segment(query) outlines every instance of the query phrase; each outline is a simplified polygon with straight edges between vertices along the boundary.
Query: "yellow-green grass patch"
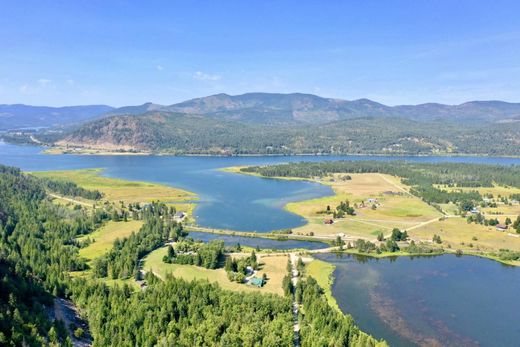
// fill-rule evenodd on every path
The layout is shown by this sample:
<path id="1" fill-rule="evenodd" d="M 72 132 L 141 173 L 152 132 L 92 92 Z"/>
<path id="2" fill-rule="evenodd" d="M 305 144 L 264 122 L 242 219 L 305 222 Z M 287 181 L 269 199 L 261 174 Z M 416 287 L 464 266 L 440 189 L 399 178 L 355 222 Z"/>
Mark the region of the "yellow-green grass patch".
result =
<path id="1" fill-rule="evenodd" d="M 395 227 L 406 229 L 443 215 L 438 211 L 418 198 L 408 194 L 401 189 L 407 190 L 407 187 L 401 184 L 399 179 L 393 176 L 376 174 L 351 174 L 352 179 L 345 181 L 340 179 L 347 174 L 335 174 L 333 182 L 326 182 L 326 178 L 317 182 L 329 184 L 337 195 L 298 202 L 289 203 L 285 206 L 287 210 L 305 217 L 310 223 L 294 230 L 296 234 L 302 234 L 306 235 L 311 233 L 322 236 L 331 236 L 341 233 L 351 236 L 370 237 L 380 230 L 390 230 Z M 349 200 L 352 205 L 356 204 L 360 206 L 363 201 L 366 206 L 356 208 L 357 216 L 347 216 L 341 219 L 336 219 L 334 225 L 324 225 L 323 221 L 333 216 L 321 213 L 329 206 L 333 209 L 344 200 Z M 379 204 L 375 210 L 371 209 L 372 205 L 366 201 L 370 198 L 377 199 Z"/>
<path id="2" fill-rule="evenodd" d="M 341 312 L 337 303 L 332 293 L 333 273 L 335 269 L 334 265 L 324 261 L 315 259 L 309 263 L 305 267 L 305 276 L 309 277 L 313 277 L 318 283 L 323 290 L 328 302 L 330 306 L 336 309 Z"/>
<path id="3" fill-rule="evenodd" d="M 497 251 L 501 249 L 508 249 L 520 251 L 520 239 L 513 230 L 503 232 L 497 231 L 495 227 L 476 224 L 468 224 L 465 218 L 458 217 L 453 217 L 441 221 L 437 221 L 417 228 L 408 232 L 412 238 L 417 238 L 425 241 L 430 240 L 434 234 L 440 235 L 445 249 L 449 244 L 453 250 L 458 249 L 469 251 L 481 251 L 488 252 Z M 514 235 L 510 237 L 509 233 Z M 469 247 L 471 243 L 473 247 Z"/>
<path id="4" fill-rule="evenodd" d="M 81 249 L 79 253 L 81 257 L 91 260 L 103 255 L 111 249 L 115 240 L 119 238 L 120 239 L 127 237 L 133 232 L 138 232 L 144 222 L 140 221 L 135 221 L 131 220 L 126 222 L 118 222 L 110 221 L 95 231 L 89 234 L 78 238 L 79 241 L 89 238 L 93 241 L 89 246 Z"/>
<path id="5" fill-rule="evenodd" d="M 80 170 L 51 171 L 41 172 L 33 172 L 32 174 L 39 177 L 44 177 L 59 180 L 64 180 L 71 181 L 86 189 L 94 190 L 98 190 L 104 194 L 104 199 L 111 201 L 140 202 L 150 202 L 155 200 L 159 200 L 164 202 L 192 200 L 196 198 L 195 194 L 184 190 L 163 185 L 152 183 L 111 178 L 101 176 L 102 169 L 84 169 Z"/>

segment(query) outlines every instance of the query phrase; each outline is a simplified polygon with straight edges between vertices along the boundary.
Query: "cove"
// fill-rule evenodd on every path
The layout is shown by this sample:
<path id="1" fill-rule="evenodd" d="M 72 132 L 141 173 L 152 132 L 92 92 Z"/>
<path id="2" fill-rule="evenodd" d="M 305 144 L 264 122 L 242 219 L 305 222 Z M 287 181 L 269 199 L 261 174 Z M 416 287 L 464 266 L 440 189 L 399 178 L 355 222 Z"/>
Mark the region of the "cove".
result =
<path id="1" fill-rule="evenodd" d="M 302 217 L 284 210 L 283 206 L 289 202 L 317 198 L 334 194 L 330 187 L 311 182 L 268 179 L 219 171 L 220 168 L 243 165 L 263 165 L 287 162 L 336 160 L 405 160 L 421 162 L 438 162 L 442 161 L 499 164 L 505 165 L 520 164 L 520 158 L 484 157 L 449 157 L 377 156 L 266 156 L 244 157 L 192 157 L 120 155 L 41 155 L 42 147 L 22 146 L 0 143 L 0 163 L 18 167 L 26 171 L 66 170 L 86 168 L 102 168 L 105 176 L 133 180 L 154 182 L 181 188 L 194 192 L 200 197 L 195 213 L 198 225 L 209 228 L 264 232 L 280 229 L 297 227 L 307 223 Z"/>
<path id="2" fill-rule="evenodd" d="M 520 268 L 503 265 L 491 260 L 470 256 L 457 257 L 453 255 L 422 257 L 375 258 L 344 255 L 318 254 L 317 258 L 331 263 L 336 266 L 332 291 L 342 311 L 351 314 L 361 329 L 379 338 L 384 338 L 393 346 L 518 346 L 520 339 L 520 327 L 518 323 L 520 308 L 518 297 L 520 290 Z"/>
<path id="3" fill-rule="evenodd" d="M 235 235 L 228 235 L 189 231 L 189 236 L 196 240 L 207 242 L 214 240 L 219 240 L 224 241 L 225 246 L 234 246 L 238 243 L 243 246 L 247 246 L 255 248 L 258 247 L 261 249 L 284 250 L 297 249 L 310 249 L 308 250 L 321 249 L 331 247 L 327 243 L 310 241 L 296 240 L 282 240 L 254 237 L 250 237 Z"/>

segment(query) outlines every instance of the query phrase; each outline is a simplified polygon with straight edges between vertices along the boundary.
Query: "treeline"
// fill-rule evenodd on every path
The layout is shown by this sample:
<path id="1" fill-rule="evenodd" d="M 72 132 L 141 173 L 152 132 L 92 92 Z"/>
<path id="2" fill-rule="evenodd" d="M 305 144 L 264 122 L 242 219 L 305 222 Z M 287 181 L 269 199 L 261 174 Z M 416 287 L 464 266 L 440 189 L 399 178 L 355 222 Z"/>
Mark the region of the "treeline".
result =
<path id="1" fill-rule="evenodd" d="M 457 203 L 465 201 L 476 202 L 482 200 L 482 196 L 476 191 L 460 190 L 456 188 L 463 187 L 492 187 L 495 183 L 503 186 L 520 187 L 520 166 L 507 166 L 460 163 L 417 163 L 402 161 L 324 161 L 322 162 L 307 162 L 293 163 L 265 166 L 255 166 L 242 168 L 241 171 L 257 173 L 267 177 L 300 177 L 305 178 L 322 177 L 337 173 L 381 173 L 401 177 L 404 183 L 412 187 L 411 193 L 420 197 L 428 203 L 435 204 L 452 202 Z"/>
<path id="2" fill-rule="evenodd" d="M 145 255 L 156 248 L 160 246 L 167 240 L 175 240 L 184 235 L 182 224 L 173 220 L 172 210 L 168 209 L 166 205 L 159 203 L 153 203 L 144 208 L 143 218 L 145 222 L 137 233 L 133 233 L 127 238 L 121 240 L 117 239 L 114 243 L 113 248 L 105 255 L 95 259 L 93 266 L 93 273 L 98 277 L 109 277 L 114 279 L 119 278 L 124 279 L 133 277 L 138 279 L 139 273 L 139 260 Z"/>
<path id="3" fill-rule="evenodd" d="M 175 250 L 171 245 L 168 246 L 167 253 L 163 258 L 163 262 L 170 263 L 185 264 L 199 266 L 209 269 L 216 269 L 223 261 L 225 248 L 223 241 L 217 240 L 210 241 L 209 243 L 197 242 L 191 239 L 179 241 L 175 246 Z"/>
<path id="4" fill-rule="evenodd" d="M 48 178 L 38 178 L 39 181 L 49 190 L 60 195 L 74 197 L 80 197 L 91 200 L 97 200 L 101 199 L 103 195 L 100 191 L 96 190 L 90 190 L 80 187 L 75 183 L 70 181 L 60 180 L 56 180 Z"/>

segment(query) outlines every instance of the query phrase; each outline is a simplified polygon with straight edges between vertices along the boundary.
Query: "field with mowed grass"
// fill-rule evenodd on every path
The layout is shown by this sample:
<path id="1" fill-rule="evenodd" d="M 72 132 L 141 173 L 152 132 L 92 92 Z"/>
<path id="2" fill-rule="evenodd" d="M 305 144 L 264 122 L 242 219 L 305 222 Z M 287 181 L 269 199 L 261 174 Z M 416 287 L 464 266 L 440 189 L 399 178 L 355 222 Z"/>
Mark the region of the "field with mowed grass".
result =
<path id="1" fill-rule="evenodd" d="M 235 291 L 255 291 L 264 293 L 283 294 L 282 284 L 282 280 L 286 273 L 286 268 L 288 257 L 286 254 L 282 254 L 274 256 L 261 256 L 257 254 L 258 260 L 261 267 L 256 276 L 261 277 L 263 273 L 266 273 L 268 279 L 266 284 L 261 288 L 256 287 L 245 284 L 241 284 L 229 281 L 227 274 L 223 268 L 213 270 L 192 265 L 172 264 L 164 263 L 163 258 L 167 251 L 167 246 L 158 249 L 145 256 L 142 268 L 146 271 L 151 271 L 158 276 L 164 279 L 168 274 L 187 280 L 206 280 L 210 282 L 218 283 L 222 288 Z M 234 254 L 230 256 L 236 257 L 245 256 L 250 254 Z"/>
<path id="2" fill-rule="evenodd" d="M 113 246 L 114 241 L 119 238 L 122 239 L 129 236 L 133 232 L 137 233 L 143 224 L 143 221 L 135 221 L 131 220 L 126 222 L 118 222 L 110 221 L 100 228 L 93 232 L 78 239 L 78 241 L 82 241 L 89 239 L 93 242 L 86 247 L 81 249 L 79 253 L 81 257 L 92 260 L 107 253 Z"/>

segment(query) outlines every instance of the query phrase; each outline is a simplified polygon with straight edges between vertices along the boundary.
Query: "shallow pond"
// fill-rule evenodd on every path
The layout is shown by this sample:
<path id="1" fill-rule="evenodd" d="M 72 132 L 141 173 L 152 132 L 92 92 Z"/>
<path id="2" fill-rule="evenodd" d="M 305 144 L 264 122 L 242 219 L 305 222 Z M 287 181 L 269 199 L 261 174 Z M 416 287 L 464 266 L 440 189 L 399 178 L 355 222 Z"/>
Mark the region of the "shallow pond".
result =
<path id="1" fill-rule="evenodd" d="M 520 302 L 518 298 L 520 291 L 520 268 L 503 265 L 497 262 L 479 257 L 447 255 L 427 257 L 405 257 L 381 259 L 329 254 L 318 254 L 317 258 L 330 262 L 336 266 L 334 283 L 332 288 L 333 294 L 342 310 L 352 315 L 360 328 L 377 337 L 386 339 L 392 346 L 414 346 L 418 345 L 435 346 L 520 346 Z"/>

